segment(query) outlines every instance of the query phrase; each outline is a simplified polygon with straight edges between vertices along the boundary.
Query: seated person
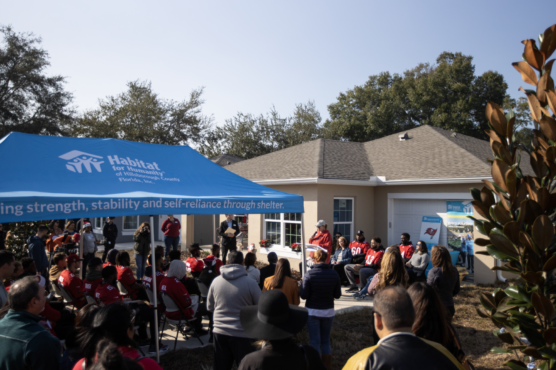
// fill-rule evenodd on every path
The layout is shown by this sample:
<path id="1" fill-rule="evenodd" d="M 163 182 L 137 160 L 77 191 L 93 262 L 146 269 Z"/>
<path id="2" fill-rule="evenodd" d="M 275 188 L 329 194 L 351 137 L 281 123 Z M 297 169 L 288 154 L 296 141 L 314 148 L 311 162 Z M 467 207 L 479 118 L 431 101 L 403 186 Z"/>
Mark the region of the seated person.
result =
<path id="1" fill-rule="evenodd" d="M 4 281 L 4 286 L 7 292 L 9 292 L 10 287 L 19 277 L 19 276 L 23 274 L 23 269 L 22 265 L 20 261 L 15 261 L 14 264 L 14 269 L 12 274 L 9 278 Z"/>
<path id="2" fill-rule="evenodd" d="M 425 271 L 428 266 L 430 258 L 428 254 L 428 250 L 427 246 L 425 242 L 421 240 L 417 242 L 417 253 L 413 254 L 409 262 L 406 262 L 406 266 L 407 270 L 410 280 L 410 285 L 418 279 L 426 280 Z"/>
<path id="3" fill-rule="evenodd" d="M 189 252 L 191 256 L 186 260 L 186 264 L 187 272 L 189 272 L 194 276 L 192 277 L 198 278 L 203 269 L 204 265 L 204 261 L 200 258 L 201 256 L 201 249 L 198 243 L 192 243 L 189 248 Z"/>
<path id="4" fill-rule="evenodd" d="M 84 294 L 84 288 L 82 280 L 75 274 L 78 268 L 78 262 L 84 260 L 79 258 L 79 256 L 75 254 L 72 254 L 67 257 L 67 265 L 65 270 L 63 270 L 58 279 L 58 284 L 66 290 L 74 300 L 73 305 L 78 308 L 82 307 L 87 303 Z"/>
<path id="5" fill-rule="evenodd" d="M 208 315 L 208 311 L 206 309 L 206 303 L 199 304 L 199 296 L 193 296 L 194 300 L 193 301 L 184 285 L 180 282 L 179 277 L 185 275 L 186 269 L 184 262 L 174 260 L 170 264 L 167 276 L 162 280 L 161 287 L 161 291 L 169 296 L 176 304 L 180 309 L 180 311 L 173 312 L 169 312 L 166 310 L 165 314 L 169 319 L 176 320 L 191 320 L 194 316 L 198 318 L 193 323 L 196 334 L 200 336 L 209 333 L 202 329 L 202 315 Z"/>
<path id="6" fill-rule="evenodd" d="M 203 259 L 205 265 L 198 279 L 209 288 L 212 282 L 219 274 L 217 271 L 217 262 L 214 256 L 210 256 Z"/>
<path id="7" fill-rule="evenodd" d="M 218 244 L 213 244 L 211 247 L 211 255 L 207 256 L 207 258 L 214 258 L 215 264 L 216 275 L 220 275 L 220 267 L 224 265 L 223 264 L 222 260 L 218 257 L 220 257 L 220 245 Z"/>
<path id="8" fill-rule="evenodd" d="M 45 328 L 50 331 L 52 335 L 53 335 L 61 340 L 65 340 L 74 327 L 75 314 L 65 309 L 65 303 L 56 301 L 51 302 L 47 299 L 45 302 L 45 306 L 43 311 L 39 315 L 46 320 Z M 46 279 L 41 276 L 37 276 L 40 286 L 45 287 Z"/>
<path id="9" fill-rule="evenodd" d="M 35 276 L 37 275 L 37 271 L 35 263 L 32 257 L 25 257 L 20 260 L 23 268 L 23 272 L 19 277 L 19 279 L 21 279 L 28 276 Z"/>
<path id="10" fill-rule="evenodd" d="M 90 294 L 90 296 L 94 297 L 95 291 L 97 287 L 102 281 L 102 259 L 98 257 L 93 257 L 89 262 L 87 268 L 87 273 L 86 277 L 84 281 L 84 291 Z"/>
<path id="11" fill-rule="evenodd" d="M 380 270 L 381 262 L 384 252 L 381 246 L 381 239 L 375 236 L 371 241 L 371 249 L 368 250 L 365 259 L 364 264 L 349 264 L 345 266 L 345 271 L 351 287 L 346 292 L 357 292 L 366 285 L 367 279 L 372 277 Z M 360 287 L 357 286 L 355 278 L 356 275 L 359 275 L 359 283 Z"/>
<path id="12" fill-rule="evenodd" d="M 106 262 L 103 264 L 103 268 L 107 266 L 117 266 L 118 262 L 117 264 L 119 253 L 119 251 L 115 249 L 113 249 L 109 251 L 107 255 Z"/>
<path id="13" fill-rule="evenodd" d="M 148 301 L 148 297 L 146 294 L 144 286 L 141 283 L 137 282 L 130 267 L 130 258 L 128 252 L 123 251 L 118 254 L 118 265 L 117 269 L 118 273 L 117 279 L 129 292 L 130 296 L 133 300 L 138 299 L 144 301 Z"/>
<path id="14" fill-rule="evenodd" d="M 135 310 L 138 321 L 139 329 L 139 346 L 142 347 L 149 345 L 149 355 L 156 354 L 156 335 L 154 317 L 154 309 L 141 302 L 129 302 L 129 299 L 123 299 L 117 287 L 115 286 L 118 274 L 118 270 L 113 266 L 108 266 L 102 269 L 103 280 L 96 290 L 94 297 L 105 305 L 108 305 L 113 303 L 127 301 L 130 309 Z M 160 344 L 160 353 L 166 352 L 170 347 Z M 147 323 L 150 323 L 150 339 L 147 333 Z"/>
<path id="15" fill-rule="evenodd" d="M 348 281 L 345 271 L 345 265 L 352 263 L 352 250 L 348 246 L 347 241 L 344 237 L 340 236 L 337 240 L 338 245 L 336 250 L 333 255 L 331 259 L 331 264 L 333 269 L 339 274 L 342 284 Z"/>
<path id="16" fill-rule="evenodd" d="M 352 263 L 357 264 L 362 263 L 366 254 L 369 249 L 371 249 L 371 245 L 365 239 L 364 232 L 361 230 L 359 230 L 356 235 L 356 239 L 352 241 L 349 245 L 349 249 L 351 250 L 353 259 Z"/>
<path id="17" fill-rule="evenodd" d="M 53 258 L 52 264 L 49 273 L 49 279 L 52 281 L 57 281 L 61 273 L 66 269 L 67 263 L 67 255 L 64 253 L 56 253 Z"/>
<path id="18" fill-rule="evenodd" d="M 415 249 L 411 241 L 410 240 L 410 235 L 407 233 L 402 233 L 401 238 L 401 242 L 399 246 L 401 255 L 404 260 L 404 262 L 409 262 L 415 251 Z"/>

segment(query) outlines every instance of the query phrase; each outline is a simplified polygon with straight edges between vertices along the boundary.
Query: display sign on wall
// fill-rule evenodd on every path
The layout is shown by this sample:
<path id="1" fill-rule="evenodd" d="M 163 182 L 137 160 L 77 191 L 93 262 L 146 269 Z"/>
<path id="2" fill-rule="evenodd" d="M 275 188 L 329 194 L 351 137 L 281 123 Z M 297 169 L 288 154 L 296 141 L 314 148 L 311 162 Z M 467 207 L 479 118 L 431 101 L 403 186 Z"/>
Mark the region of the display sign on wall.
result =
<path id="1" fill-rule="evenodd" d="M 442 222 L 442 218 L 435 216 L 423 216 L 422 221 L 422 225 L 419 240 L 425 241 L 430 251 L 430 247 L 438 244 Z"/>
<path id="2" fill-rule="evenodd" d="M 447 201 L 447 227 L 448 233 L 447 237 L 449 245 L 453 248 L 459 249 L 461 246 L 462 239 L 473 241 L 474 239 L 473 233 L 474 227 L 473 219 L 468 218 L 468 216 L 473 216 L 473 207 L 470 201 Z"/>

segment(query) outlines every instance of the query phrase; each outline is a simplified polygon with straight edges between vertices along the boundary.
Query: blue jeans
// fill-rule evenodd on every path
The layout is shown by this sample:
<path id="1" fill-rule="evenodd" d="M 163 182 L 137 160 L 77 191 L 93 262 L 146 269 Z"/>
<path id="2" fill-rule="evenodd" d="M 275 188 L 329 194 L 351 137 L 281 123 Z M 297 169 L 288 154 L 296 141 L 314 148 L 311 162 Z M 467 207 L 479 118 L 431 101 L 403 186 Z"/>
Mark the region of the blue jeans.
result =
<path id="1" fill-rule="evenodd" d="M 170 251 L 171 250 L 177 250 L 180 237 L 179 236 L 175 237 L 173 237 L 165 236 L 164 239 L 165 246 L 166 248 L 165 253 L 167 257 Z"/>
<path id="2" fill-rule="evenodd" d="M 331 354 L 330 336 L 332 328 L 334 317 L 325 317 L 309 316 L 307 323 L 309 333 L 310 345 L 316 349 L 320 354 L 325 355 Z"/>
<path id="3" fill-rule="evenodd" d="M 137 279 L 141 280 L 142 279 L 144 275 L 148 257 L 143 255 L 137 254 L 135 254 L 136 265 L 137 266 L 136 271 L 136 273 Z"/>

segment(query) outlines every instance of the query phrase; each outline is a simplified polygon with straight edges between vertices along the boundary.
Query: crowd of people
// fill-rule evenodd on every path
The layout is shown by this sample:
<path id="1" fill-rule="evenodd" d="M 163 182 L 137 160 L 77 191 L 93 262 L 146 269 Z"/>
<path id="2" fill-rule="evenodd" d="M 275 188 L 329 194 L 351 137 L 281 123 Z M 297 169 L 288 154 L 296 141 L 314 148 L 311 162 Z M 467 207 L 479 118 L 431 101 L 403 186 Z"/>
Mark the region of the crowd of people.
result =
<path id="1" fill-rule="evenodd" d="M 76 222 L 68 221 L 63 232 L 54 221 L 48 226 L 39 226 L 35 235 L 28 240 L 29 256 L 16 263 L 13 253 L 3 250 L 0 254 L 0 347 L 10 349 L 0 352 L 0 369 L 161 369 L 150 357 L 168 352 L 169 348 L 160 341 L 157 346 L 156 320 L 179 322 L 175 329 L 185 335 L 192 334 L 198 337 L 208 334 L 214 351 L 213 369 L 230 370 L 235 362 L 239 369 L 276 369 L 281 368 L 333 370 L 331 335 L 335 314 L 334 301 L 342 296 L 342 284 L 354 298 L 374 297 L 374 333 L 376 345 L 359 352 L 348 361 L 344 368 L 405 368 L 407 355 L 416 363 L 426 363 L 426 369 L 461 369 L 470 367 L 451 322 L 455 313 L 453 296 L 459 292 L 459 274 L 452 264 L 448 248 L 435 245 L 429 253 L 426 243 L 420 240 L 414 248 L 408 233 L 402 234 L 400 244 L 384 248 L 379 237 L 366 241 L 363 231 L 358 231 L 355 240 L 350 243 L 337 232 L 333 240 L 324 221 L 317 222 L 317 231 L 308 242 L 319 247 L 310 254 L 310 267 L 298 282 L 288 259 L 280 258 L 273 251 L 267 255 L 268 265 L 257 269 L 257 254 L 239 252 L 233 242 L 239 231 L 230 214 L 219 228 L 223 243 L 211 245 L 209 256 L 204 257 L 199 243 L 191 244 L 184 259 L 180 250 L 174 247 L 179 221 L 170 216 L 161 227 L 165 234 L 165 245 L 156 247 L 151 257 L 150 225 L 143 222 L 134 234 L 135 274 L 131 268 L 131 258 L 128 252 L 114 249 L 113 220 L 109 218 L 105 226 L 111 238 L 101 258 L 96 256 L 98 241 L 91 233 L 90 222 L 78 226 L 86 232 L 77 237 Z M 306 326 L 310 343 L 300 346 L 292 338 Z M 74 253 L 77 242 L 83 247 L 83 259 Z M 152 297 L 154 289 L 158 295 L 156 308 Z M 208 319 L 208 331 L 203 328 L 203 318 Z M 430 259 L 434 268 L 425 274 Z M 83 263 L 82 275 L 77 271 Z M 306 307 L 299 307 L 302 298 Z"/>

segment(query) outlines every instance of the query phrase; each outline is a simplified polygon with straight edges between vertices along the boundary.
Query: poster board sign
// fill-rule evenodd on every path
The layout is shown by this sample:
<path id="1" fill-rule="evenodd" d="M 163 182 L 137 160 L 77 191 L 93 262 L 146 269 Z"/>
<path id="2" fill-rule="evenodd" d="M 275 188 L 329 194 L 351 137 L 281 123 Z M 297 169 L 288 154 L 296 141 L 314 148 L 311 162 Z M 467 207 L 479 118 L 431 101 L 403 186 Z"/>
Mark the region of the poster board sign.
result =
<path id="1" fill-rule="evenodd" d="M 472 219 L 468 218 L 469 216 L 473 216 L 473 207 L 470 201 L 447 201 L 447 228 L 448 232 L 447 237 L 449 246 L 456 249 L 460 249 L 462 238 L 472 242 L 467 244 L 473 245 L 474 235 L 473 236 L 474 228 L 474 223 Z"/>
<path id="2" fill-rule="evenodd" d="M 421 230 L 420 234 L 419 239 L 425 242 L 430 249 L 430 246 L 438 245 L 439 239 L 442 223 L 442 218 L 437 216 L 423 216 Z"/>

